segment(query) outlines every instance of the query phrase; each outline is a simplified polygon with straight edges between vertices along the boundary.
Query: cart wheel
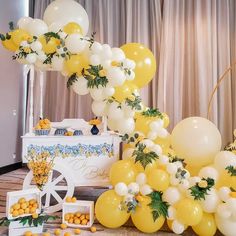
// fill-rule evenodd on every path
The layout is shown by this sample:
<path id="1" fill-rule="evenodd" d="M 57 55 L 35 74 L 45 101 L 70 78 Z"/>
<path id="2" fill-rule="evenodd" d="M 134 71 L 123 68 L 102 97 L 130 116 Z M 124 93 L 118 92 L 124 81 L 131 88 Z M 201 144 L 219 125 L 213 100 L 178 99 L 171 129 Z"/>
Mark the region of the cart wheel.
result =
<path id="1" fill-rule="evenodd" d="M 73 196 L 74 190 L 74 185 L 73 180 L 70 175 L 68 170 L 63 166 L 59 164 L 55 164 L 53 168 L 47 184 L 44 187 L 41 193 L 41 198 L 43 209 L 44 212 L 49 213 L 53 213 L 62 209 L 62 204 L 66 196 Z M 27 189 L 36 187 L 35 183 L 33 183 L 33 174 L 31 170 L 26 176 L 23 183 L 23 189 Z"/>

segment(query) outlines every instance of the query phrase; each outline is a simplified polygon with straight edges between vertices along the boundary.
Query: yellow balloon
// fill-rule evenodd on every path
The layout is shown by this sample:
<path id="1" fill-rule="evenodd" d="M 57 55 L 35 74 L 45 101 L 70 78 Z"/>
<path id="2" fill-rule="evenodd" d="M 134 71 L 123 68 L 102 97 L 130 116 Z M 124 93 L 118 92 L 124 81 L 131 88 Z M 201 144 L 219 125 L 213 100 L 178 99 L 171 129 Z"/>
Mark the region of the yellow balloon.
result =
<path id="1" fill-rule="evenodd" d="M 32 39 L 32 36 L 26 31 L 22 29 L 17 29 L 11 32 L 12 41 L 14 42 L 14 45 L 15 43 L 18 47 L 22 41 L 26 41 Z"/>
<path id="2" fill-rule="evenodd" d="M 122 102 L 127 98 L 131 96 L 132 94 L 132 92 L 130 88 L 127 84 L 127 83 L 122 84 L 124 85 L 115 88 L 115 92 L 113 96 L 117 101 Z"/>
<path id="3" fill-rule="evenodd" d="M 192 199 L 185 198 L 181 200 L 176 204 L 176 215 L 178 220 L 183 224 L 188 226 L 192 226 L 196 225 L 200 223 L 202 219 L 203 213 L 202 209 L 200 205 L 197 201 L 192 200 Z"/>
<path id="4" fill-rule="evenodd" d="M 220 151 L 222 142 L 221 141 L 221 135 L 219 131 L 215 125 L 210 121 L 204 118 L 200 117 L 190 117 L 183 120 L 176 125 L 172 132 L 171 137 L 171 146 L 175 151 L 177 155 L 185 160 L 186 164 L 193 166 L 202 167 L 208 165 L 212 163 L 217 153 Z"/>
<path id="5" fill-rule="evenodd" d="M 57 48 L 57 46 L 61 45 L 60 44 L 60 40 L 54 37 L 51 37 L 49 41 L 46 40 L 45 35 L 44 37 L 43 35 L 39 37 L 39 40 L 42 45 L 42 49 L 46 54 L 50 54 L 55 52 Z"/>
<path id="6" fill-rule="evenodd" d="M 106 227 L 111 228 L 117 228 L 121 226 L 129 219 L 130 215 L 126 210 L 122 210 L 120 209 L 120 205 L 124 198 L 116 194 L 114 190 L 110 190 L 101 194 L 97 200 L 95 207 L 95 211 L 96 217 L 99 222 Z"/>
<path id="7" fill-rule="evenodd" d="M 137 132 L 141 132 L 145 134 L 146 136 L 150 130 L 149 126 L 150 122 L 154 119 L 151 117 L 146 117 L 144 116 L 140 113 L 136 113 L 135 116 L 135 131 Z"/>
<path id="8" fill-rule="evenodd" d="M 135 72 L 135 79 L 132 81 L 140 88 L 141 88 L 148 84 L 152 79 L 156 71 L 156 61 L 154 56 L 152 52 L 147 48 L 143 45 L 138 43 L 130 43 L 123 45 L 121 48 L 124 52 L 127 58 L 128 58 L 135 61 L 136 65 L 134 72 Z"/>
<path id="9" fill-rule="evenodd" d="M 71 55 L 69 59 L 65 61 L 64 66 L 65 66 L 65 70 L 70 74 L 77 73 L 79 75 L 81 75 L 82 71 L 82 69 L 88 67 L 89 64 L 88 59 L 85 55 L 81 54 L 76 54 L 78 55 Z"/>
<path id="10" fill-rule="evenodd" d="M 69 22 L 71 23 L 66 24 L 63 29 L 64 32 L 70 35 L 71 34 L 77 33 L 83 35 L 83 33 L 82 29 L 80 25 L 74 22 Z"/>
<path id="11" fill-rule="evenodd" d="M 201 168 L 202 170 L 202 167 L 199 167 L 187 165 L 186 166 L 185 168 L 189 171 L 191 176 L 198 176 L 198 174 Z"/>
<path id="12" fill-rule="evenodd" d="M 198 235 L 201 236 L 214 236 L 216 232 L 217 229 L 215 221 L 213 214 L 205 213 L 203 213 L 202 219 L 198 225 L 192 226 L 193 231 Z"/>
<path id="13" fill-rule="evenodd" d="M 165 191 L 169 186 L 170 182 L 169 178 L 169 174 L 165 171 L 161 169 L 153 169 L 148 173 L 147 178 L 147 182 L 154 190 L 161 191 Z"/>
<path id="14" fill-rule="evenodd" d="M 18 51 L 18 46 L 13 43 L 12 38 L 11 39 L 7 39 L 3 41 L 2 40 L 2 44 L 4 47 L 5 48 L 8 50 L 15 52 L 17 49 Z"/>
<path id="15" fill-rule="evenodd" d="M 171 136 L 169 135 L 166 136 L 168 137 L 162 138 L 159 137 L 154 140 L 155 143 L 159 145 L 163 148 L 169 148 L 171 143 Z"/>
<path id="16" fill-rule="evenodd" d="M 131 215 L 132 221 L 134 224 L 136 228 L 145 233 L 152 233 L 158 231 L 163 225 L 165 221 L 165 219 L 162 215 L 158 217 L 155 221 L 153 220 L 152 211 L 150 207 L 148 205 L 150 202 L 150 198 L 148 197 L 146 197 L 143 202 L 140 202 L 140 205 L 137 206 L 134 213 L 132 214 Z"/>
<path id="17" fill-rule="evenodd" d="M 231 188 L 236 189 L 236 176 L 231 176 L 230 173 L 229 174 L 227 170 L 223 170 L 225 171 L 220 171 L 218 183 L 217 181 L 217 188 L 224 187 L 222 186 L 233 187 Z"/>
<path id="18" fill-rule="evenodd" d="M 115 186 L 117 183 L 122 182 L 126 183 L 127 185 L 132 182 L 135 182 L 136 174 L 137 176 L 137 171 L 134 165 L 133 161 L 129 160 L 120 160 L 113 164 L 110 170 L 110 173 L 109 178 L 112 185 Z"/>
<path id="19" fill-rule="evenodd" d="M 157 163 L 158 162 L 154 161 L 153 162 L 148 164 L 145 168 L 145 170 L 143 167 L 141 163 L 140 162 L 136 162 L 135 165 L 136 168 L 138 172 L 145 172 L 145 174 L 147 174 L 154 169 L 158 168 L 157 167 Z"/>
<path id="20" fill-rule="evenodd" d="M 161 119 L 165 122 L 164 123 L 163 127 L 166 128 L 168 127 L 170 122 L 169 117 L 166 113 L 162 113 L 163 117 L 163 119 Z"/>

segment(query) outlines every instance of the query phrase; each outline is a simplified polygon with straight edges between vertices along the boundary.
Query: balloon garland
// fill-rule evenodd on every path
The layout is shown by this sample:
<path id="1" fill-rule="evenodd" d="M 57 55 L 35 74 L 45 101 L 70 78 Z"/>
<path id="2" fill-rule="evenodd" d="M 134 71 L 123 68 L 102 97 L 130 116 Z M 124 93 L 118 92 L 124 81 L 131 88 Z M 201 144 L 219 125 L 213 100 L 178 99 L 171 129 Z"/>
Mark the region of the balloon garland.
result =
<path id="1" fill-rule="evenodd" d="M 160 230 L 166 219 L 170 229 L 177 234 L 181 234 L 190 226 L 197 235 L 213 236 L 218 228 L 224 235 L 231 236 L 235 235 L 236 219 L 236 148 L 235 142 L 227 146 L 224 151 L 220 151 L 221 147 L 221 136 L 215 125 L 208 120 L 200 117 L 191 117 L 181 121 L 174 129 L 171 135 L 166 130 L 169 124 L 169 117 L 157 109 L 145 107 L 142 103 L 139 93 L 139 89 L 148 84 L 154 75 L 156 70 L 155 58 L 149 49 L 139 43 L 128 43 L 119 48 L 112 48 L 107 44 L 102 44 L 94 40 L 94 33 L 90 37 L 86 36 L 89 26 L 87 13 L 78 3 L 72 0 L 56 0 L 49 5 L 45 11 L 43 20 L 24 17 L 19 20 L 16 29 L 10 22 L 10 31 L 5 34 L 0 34 L 2 45 L 7 49 L 14 52 L 13 59 L 23 64 L 31 64 L 40 70 L 52 70 L 60 72 L 67 78 L 67 86 L 80 95 L 90 94 L 93 100 L 92 105 L 92 111 L 97 116 L 106 116 L 108 120 L 108 127 L 112 130 L 121 133 L 124 144 L 123 160 L 117 162 L 110 168 L 110 181 L 115 189 L 104 192 L 98 199 L 95 208 L 96 216 L 99 222 L 108 228 L 116 228 L 122 226 L 130 217 L 137 228 L 143 232 L 150 233 Z"/>

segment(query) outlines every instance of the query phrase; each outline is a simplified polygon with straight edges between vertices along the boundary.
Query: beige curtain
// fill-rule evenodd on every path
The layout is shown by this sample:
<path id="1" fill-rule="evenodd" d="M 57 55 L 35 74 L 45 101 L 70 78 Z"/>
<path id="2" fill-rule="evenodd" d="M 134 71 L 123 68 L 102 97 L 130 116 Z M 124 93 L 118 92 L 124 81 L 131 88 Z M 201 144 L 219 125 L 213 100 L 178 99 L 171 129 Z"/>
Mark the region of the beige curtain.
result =
<path id="1" fill-rule="evenodd" d="M 144 88 L 141 93 L 144 101 L 147 105 L 157 107 L 169 114 L 171 122 L 170 131 L 179 120 L 189 116 L 207 116 L 207 105 L 210 94 L 219 77 L 228 66 L 236 60 L 235 38 L 236 34 L 236 4 L 234 0 L 84 0 L 79 2 L 84 6 L 89 16 L 90 24 L 90 33 L 96 31 L 96 40 L 118 47 L 127 42 L 139 42 L 144 44 L 152 50 L 156 57 L 158 68 L 156 76 L 148 87 Z M 88 96 L 78 96 L 66 88 L 66 81 L 60 74 L 48 72 L 45 87 L 45 97 L 44 114 L 52 120 L 59 121 L 65 118 L 76 117 L 89 119 L 93 116 L 90 108 L 91 100 Z M 211 117 L 220 129 L 225 143 L 232 140 L 232 131 L 236 126 L 235 70 L 223 83 L 214 99 Z M 51 1 L 47 0 L 36 0 L 34 8 L 34 18 L 41 18 L 46 7 Z M 39 107 L 35 101 L 35 114 L 39 114 Z M 34 92 L 38 95 L 37 87 Z"/>

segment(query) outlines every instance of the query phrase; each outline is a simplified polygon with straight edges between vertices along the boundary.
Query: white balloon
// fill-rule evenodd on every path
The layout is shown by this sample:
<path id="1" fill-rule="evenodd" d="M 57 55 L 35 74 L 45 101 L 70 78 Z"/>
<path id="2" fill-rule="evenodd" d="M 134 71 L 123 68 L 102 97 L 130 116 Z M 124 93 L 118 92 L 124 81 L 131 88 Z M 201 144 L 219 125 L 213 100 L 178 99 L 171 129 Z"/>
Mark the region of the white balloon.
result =
<path id="1" fill-rule="evenodd" d="M 59 34 L 60 38 L 66 40 L 64 39 L 68 36 L 67 35 L 65 32 L 61 31 L 59 33 L 58 31 L 58 36 Z"/>
<path id="2" fill-rule="evenodd" d="M 133 118 L 127 118 L 119 120 L 118 121 L 118 131 L 122 134 L 127 134 L 125 133 L 129 134 L 133 133 L 133 132 L 135 128 L 135 122 Z"/>
<path id="3" fill-rule="evenodd" d="M 103 88 L 99 86 L 98 88 L 94 88 L 90 89 L 90 94 L 92 98 L 96 101 L 100 101 L 104 100 L 105 96 L 104 98 L 103 89 Z"/>
<path id="4" fill-rule="evenodd" d="M 126 57 L 123 61 L 123 64 L 124 68 L 127 68 L 132 70 L 135 69 L 135 65 L 136 65 L 134 61 L 127 58 Z"/>
<path id="5" fill-rule="evenodd" d="M 159 131 L 159 129 L 163 127 L 164 123 L 165 122 L 161 119 L 156 119 L 158 120 L 152 121 L 149 125 L 150 129 L 154 131 Z"/>
<path id="6" fill-rule="evenodd" d="M 160 164 L 165 165 L 167 165 L 169 162 L 169 158 L 165 155 L 161 155 L 160 154 L 159 159 Z"/>
<path id="7" fill-rule="evenodd" d="M 27 30 L 31 35 L 39 37 L 39 36 L 44 34 L 48 32 L 48 27 L 46 23 L 40 19 L 34 19 L 30 22 L 29 23 L 27 27 Z"/>
<path id="8" fill-rule="evenodd" d="M 58 32 L 62 29 L 65 24 L 65 21 L 64 23 L 60 21 L 56 21 L 58 22 L 54 22 L 48 26 L 48 30 L 49 32 L 53 32 L 57 33 Z M 66 35 L 67 37 L 67 34 Z"/>
<path id="9" fill-rule="evenodd" d="M 151 187 L 149 185 L 145 184 L 141 186 L 140 189 L 140 193 L 143 195 L 147 195 L 151 193 L 152 191 Z"/>
<path id="10" fill-rule="evenodd" d="M 122 159 L 125 160 L 126 159 L 130 159 L 132 157 L 133 153 L 135 150 L 134 148 L 128 148 L 124 150 L 122 155 Z"/>
<path id="11" fill-rule="evenodd" d="M 218 179 L 219 175 L 218 171 L 213 167 L 211 166 L 207 166 L 202 168 L 201 169 L 199 172 L 198 176 L 202 178 L 209 178 L 207 177 L 214 179 L 216 182 Z"/>
<path id="12" fill-rule="evenodd" d="M 234 212 L 236 212 L 236 199 L 231 197 L 231 198 L 228 199 L 226 203 L 227 207 L 228 207 L 229 211 Z"/>
<path id="13" fill-rule="evenodd" d="M 149 131 L 151 132 L 148 132 L 147 137 L 148 139 L 155 140 L 157 137 L 157 132 L 153 131 Z"/>
<path id="14" fill-rule="evenodd" d="M 168 131 L 164 128 L 160 128 L 155 132 L 157 132 L 157 136 L 161 138 L 166 138 L 168 135 Z"/>
<path id="15" fill-rule="evenodd" d="M 96 41 L 92 44 L 91 49 L 94 54 L 100 54 L 101 53 L 103 49 L 102 45 L 98 42 L 97 43 Z"/>
<path id="16" fill-rule="evenodd" d="M 111 49 L 112 53 L 112 60 L 115 61 L 120 62 L 125 59 L 125 53 L 119 48 L 113 48 Z"/>
<path id="17" fill-rule="evenodd" d="M 82 52 L 85 48 L 86 44 L 86 41 L 82 39 L 81 40 L 81 35 L 79 34 L 70 34 L 70 36 L 69 34 L 65 40 L 65 45 L 69 51 L 73 54 L 78 54 Z"/>
<path id="18" fill-rule="evenodd" d="M 189 189 L 189 187 L 190 185 L 188 180 L 187 179 L 183 179 L 179 185 L 179 187 L 180 191 L 184 192 Z"/>
<path id="19" fill-rule="evenodd" d="M 140 144 L 142 144 L 146 146 L 148 148 L 150 148 L 156 144 L 151 140 L 147 139 L 143 139 L 145 140 L 140 141 Z"/>
<path id="20" fill-rule="evenodd" d="M 146 174 L 144 173 L 139 173 L 136 177 L 136 182 L 141 186 L 145 184 L 146 184 L 147 180 Z"/>
<path id="21" fill-rule="evenodd" d="M 214 161 L 214 165 L 215 165 L 217 169 L 222 170 L 224 170 L 226 167 L 231 165 L 232 166 L 236 167 L 236 155 L 234 153 L 227 151 L 222 151 L 218 153 L 215 157 Z"/>
<path id="22" fill-rule="evenodd" d="M 197 176 L 193 176 L 195 177 L 190 177 L 189 179 L 190 187 L 194 186 L 195 184 L 200 182 L 201 180 L 201 178 Z"/>
<path id="23" fill-rule="evenodd" d="M 169 206 L 168 209 L 168 214 L 167 219 L 172 220 L 174 220 L 176 217 L 176 210 L 173 206 Z"/>
<path id="24" fill-rule="evenodd" d="M 36 54 L 35 53 L 31 53 L 26 56 L 26 61 L 30 64 L 32 64 L 36 62 L 37 58 Z"/>
<path id="25" fill-rule="evenodd" d="M 162 149 L 160 145 L 156 144 L 155 144 L 149 148 L 151 149 L 150 150 L 154 152 L 158 155 L 162 154 Z"/>
<path id="26" fill-rule="evenodd" d="M 38 41 L 34 41 L 34 42 L 30 44 L 31 49 L 34 51 L 38 52 L 38 51 L 42 50 L 42 44 Z"/>
<path id="27" fill-rule="evenodd" d="M 184 232 L 185 228 L 183 224 L 176 220 L 174 220 L 172 224 L 172 229 L 175 234 L 182 234 Z"/>
<path id="28" fill-rule="evenodd" d="M 20 46 L 25 47 L 29 47 L 30 46 L 28 42 L 26 41 L 22 41 L 20 44 Z M 16 53 L 19 53 L 17 50 Z"/>
<path id="29" fill-rule="evenodd" d="M 77 80 L 77 81 L 74 82 L 72 86 L 72 88 L 74 91 L 76 93 L 80 95 L 85 95 L 89 93 L 89 91 L 87 87 L 87 80 L 85 78 L 81 77 L 80 76 Z"/>
<path id="30" fill-rule="evenodd" d="M 223 235 L 228 236 L 235 236 L 236 223 L 233 219 L 220 217 L 218 214 L 215 214 L 215 217 L 216 225 L 218 229 Z"/>
<path id="31" fill-rule="evenodd" d="M 64 67 L 64 59 L 60 57 L 58 57 L 54 55 L 52 59 L 52 68 L 57 71 L 62 71 Z"/>
<path id="32" fill-rule="evenodd" d="M 176 186 L 179 184 L 179 180 L 174 176 L 170 176 L 170 181 L 171 185 Z"/>
<path id="33" fill-rule="evenodd" d="M 126 184 L 122 182 L 120 182 L 116 184 L 115 187 L 115 191 L 119 196 L 123 196 L 127 195 L 128 191 L 128 188 Z"/>
<path id="34" fill-rule="evenodd" d="M 112 57 L 112 51 L 110 45 L 106 44 L 103 44 L 102 47 L 102 53 L 101 51 L 100 56 L 104 59 L 111 59 Z"/>
<path id="35" fill-rule="evenodd" d="M 129 193 L 125 195 L 123 200 L 126 202 L 132 202 L 134 198 L 134 195 Z"/>
<path id="36" fill-rule="evenodd" d="M 126 79 L 130 81 L 133 80 L 134 80 L 135 76 L 135 74 L 133 70 L 131 70 L 130 73 L 126 73 Z"/>
<path id="37" fill-rule="evenodd" d="M 107 124 L 109 129 L 113 131 L 116 131 L 117 129 L 117 121 L 109 118 L 108 116 Z"/>
<path id="38" fill-rule="evenodd" d="M 39 70 L 40 68 L 40 71 L 45 71 L 49 69 L 50 67 L 50 65 L 49 64 L 45 64 L 41 61 L 37 59 L 35 63 L 34 62 L 35 68 L 36 66 Z"/>
<path id="39" fill-rule="evenodd" d="M 90 60 L 90 64 L 95 66 L 101 64 L 101 60 L 99 56 L 100 55 L 93 54 L 95 55 L 91 55 L 90 59 L 88 60 Z"/>
<path id="40" fill-rule="evenodd" d="M 19 29 L 22 29 L 27 30 L 28 26 L 29 23 L 30 25 L 30 23 L 33 19 L 30 17 L 23 17 L 19 19 L 17 23 L 17 27 L 18 25 Z"/>
<path id="41" fill-rule="evenodd" d="M 124 73 L 120 68 L 116 67 L 110 67 L 107 72 L 107 77 L 112 87 L 120 86 L 125 82 L 125 78 L 126 78 Z"/>
<path id="42" fill-rule="evenodd" d="M 223 201 L 226 202 L 230 197 L 230 193 L 231 191 L 229 187 L 221 187 L 218 191 L 219 198 Z"/>
<path id="43" fill-rule="evenodd" d="M 230 211 L 225 203 L 222 203 L 218 205 L 217 208 L 216 213 L 219 217 L 227 219 L 228 217 L 229 219 L 231 215 L 231 211 Z"/>
<path id="44" fill-rule="evenodd" d="M 216 212 L 217 208 L 220 203 L 220 200 L 217 193 L 215 189 L 212 188 L 210 191 L 209 190 L 205 196 L 205 200 L 201 200 L 200 202 L 202 207 L 204 211 L 208 213 L 212 213 Z"/>
<path id="45" fill-rule="evenodd" d="M 47 59 L 47 55 L 42 51 L 39 51 L 37 56 L 39 60 L 43 62 Z"/>
<path id="46" fill-rule="evenodd" d="M 128 118 L 130 117 L 133 118 L 135 114 L 135 111 L 129 106 L 125 104 L 127 103 L 123 102 L 122 104 L 122 108 L 124 112 L 125 117 Z"/>
<path id="47" fill-rule="evenodd" d="M 119 109 L 119 104 L 116 102 L 114 102 L 110 104 L 108 110 L 108 115 L 109 119 L 111 119 L 118 120 L 123 119 L 124 115 L 124 113 L 122 109 L 120 107 Z"/>
<path id="48" fill-rule="evenodd" d="M 107 105 L 105 101 L 93 101 L 92 104 L 92 112 L 97 116 L 103 116 L 107 113 L 106 112 Z"/>
<path id="49" fill-rule="evenodd" d="M 129 184 L 128 187 L 128 192 L 132 194 L 136 194 L 139 193 L 139 185 L 137 183 L 133 182 Z"/>
<path id="50" fill-rule="evenodd" d="M 107 87 L 103 89 L 104 91 L 104 95 L 107 99 L 107 97 L 111 97 L 115 92 L 115 89 L 112 87 Z"/>
<path id="51" fill-rule="evenodd" d="M 101 62 L 101 66 L 102 65 L 104 69 L 109 69 L 111 66 L 111 60 L 102 60 Z"/>
<path id="52" fill-rule="evenodd" d="M 176 164 L 174 163 L 168 163 L 166 167 L 167 172 L 170 174 L 174 174 L 177 172 L 177 168 L 178 169 Z"/>
<path id="53" fill-rule="evenodd" d="M 173 205 L 179 201 L 181 197 L 181 193 L 179 192 L 178 188 L 174 187 L 168 187 L 164 192 L 162 198 L 163 196 L 163 200 L 167 202 L 171 205 Z"/>
<path id="54" fill-rule="evenodd" d="M 60 21 L 65 23 L 66 24 L 70 22 L 74 22 L 80 25 L 82 29 L 83 33 L 83 35 L 86 35 L 88 31 L 89 25 L 89 21 L 87 13 L 81 5 L 75 1 L 71 0 L 56 0 L 49 4 L 44 13 L 43 20 L 49 25 L 50 25 L 55 22 Z"/>

